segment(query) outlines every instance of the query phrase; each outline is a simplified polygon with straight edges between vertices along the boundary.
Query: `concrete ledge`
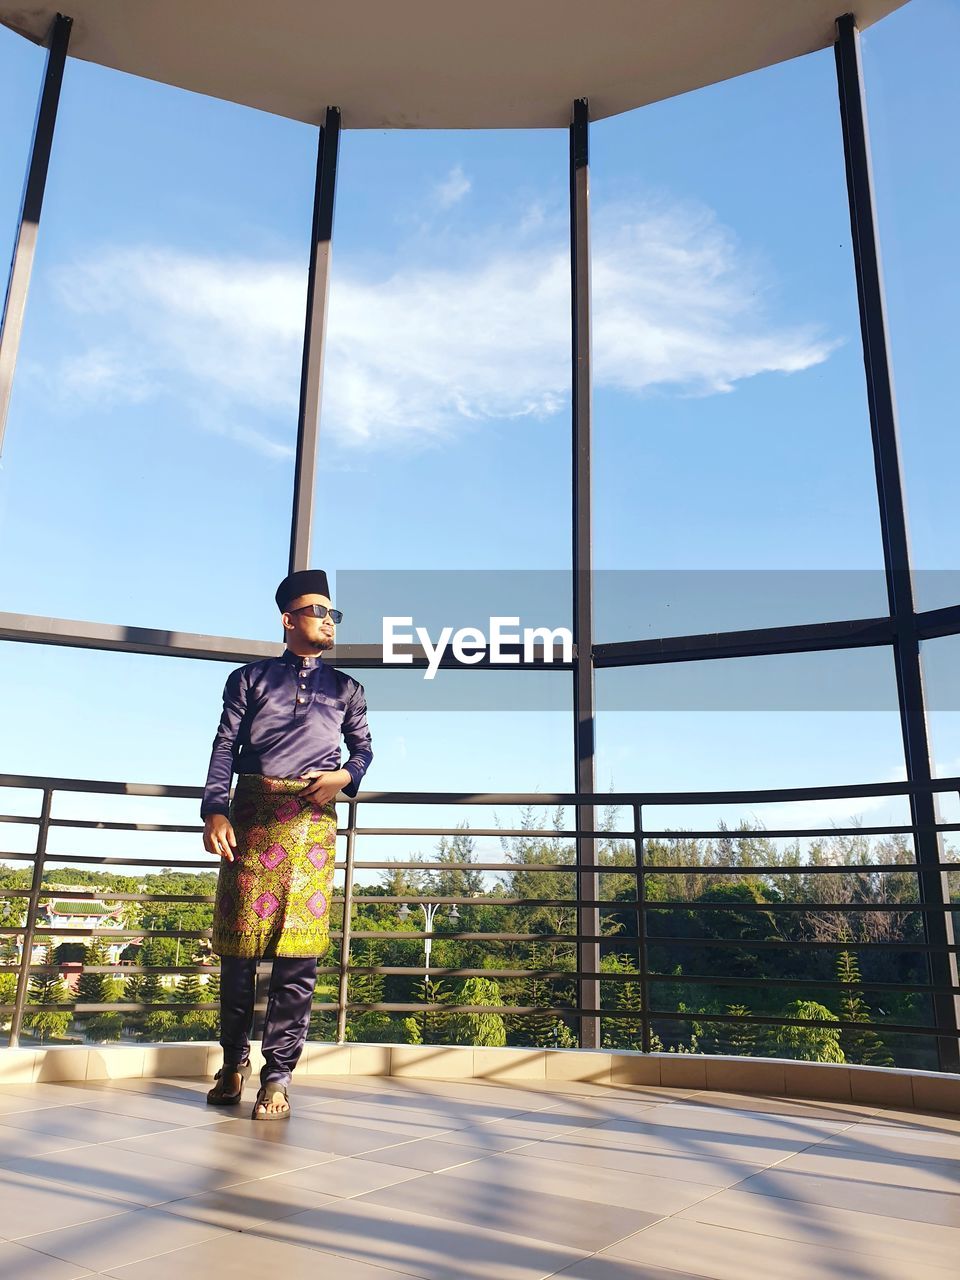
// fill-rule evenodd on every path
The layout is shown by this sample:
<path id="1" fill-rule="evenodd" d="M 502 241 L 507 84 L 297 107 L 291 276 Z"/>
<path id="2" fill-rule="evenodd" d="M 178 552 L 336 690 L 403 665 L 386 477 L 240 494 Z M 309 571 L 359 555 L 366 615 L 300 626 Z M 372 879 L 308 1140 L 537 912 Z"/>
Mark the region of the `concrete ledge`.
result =
<path id="1" fill-rule="evenodd" d="M 497 1081 L 566 1081 L 614 1087 L 647 1086 L 803 1098 L 932 1111 L 960 1113 L 960 1075 L 891 1068 L 726 1056 L 567 1049 L 307 1042 L 296 1071 L 303 1075 L 349 1075 Z M 0 1048 L 0 1085 L 43 1082 L 168 1077 L 212 1077 L 222 1061 L 222 1047 L 212 1041 L 131 1046 L 58 1046 L 43 1048 Z M 258 1072 L 263 1062 L 258 1041 L 251 1046 L 251 1061 Z"/>

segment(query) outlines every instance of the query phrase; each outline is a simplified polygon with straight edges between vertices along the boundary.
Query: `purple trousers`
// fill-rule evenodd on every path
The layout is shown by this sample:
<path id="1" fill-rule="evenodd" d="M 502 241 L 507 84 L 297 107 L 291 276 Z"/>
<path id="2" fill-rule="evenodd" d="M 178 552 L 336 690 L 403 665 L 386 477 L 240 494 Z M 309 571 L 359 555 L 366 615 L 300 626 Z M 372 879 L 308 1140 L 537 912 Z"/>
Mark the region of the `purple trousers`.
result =
<path id="1" fill-rule="evenodd" d="M 318 957 L 279 957 L 273 958 L 261 1047 L 265 1061 L 260 1074 L 261 1087 L 271 1081 L 289 1085 L 293 1071 L 301 1055 L 308 1029 L 317 974 Z M 220 1043 L 224 1051 L 224 1065 L 229 1069 L 248 1060 L 254 1017 L 255 982 L 258 958 L 223 955 L 221 959 L 221 991 L 220 996 L 221 1030 Z"/>

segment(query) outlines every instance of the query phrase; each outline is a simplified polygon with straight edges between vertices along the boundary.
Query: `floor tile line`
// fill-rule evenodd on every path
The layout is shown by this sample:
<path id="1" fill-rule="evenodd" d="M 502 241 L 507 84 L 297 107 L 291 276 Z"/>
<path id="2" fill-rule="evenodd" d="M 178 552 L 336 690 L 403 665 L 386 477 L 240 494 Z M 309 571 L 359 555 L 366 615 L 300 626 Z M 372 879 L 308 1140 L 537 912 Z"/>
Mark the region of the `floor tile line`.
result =
<path id="1" fill-rule="evenodd" d="M 765 1232 L 759 1232 L 747 1227 L 730 1227 L 725 1224 L 705 1223 L 698 1223 L 698 1225 L 721 1231 L 728 1232 L 731 1236 L 742 1235 L 751 1236 L 759 1240 L 778 1240 L 784 1243 L 798 1245 L 805 1243 L 816 1249 L 823 1249 L 839 1254 L 851 1254 L 857 1257 L 870 1258 L 886 1256 L 881 1253 L 870 1253 L 852 1246 L 834 1244 L 820 1240 L 803 1242 L 791 1237 L 781 1237 Z M 954 1273 L 945 1268 L 946 1275 L 952 1277 Z M 932 1265 L 924 1262 L 924 1267 L 928 1268 Z M 939 1269 L 936 1264 L 932 1264 L 934 1268 Z M 642 1231 L 634 1234 L 640 1235 Z"/>

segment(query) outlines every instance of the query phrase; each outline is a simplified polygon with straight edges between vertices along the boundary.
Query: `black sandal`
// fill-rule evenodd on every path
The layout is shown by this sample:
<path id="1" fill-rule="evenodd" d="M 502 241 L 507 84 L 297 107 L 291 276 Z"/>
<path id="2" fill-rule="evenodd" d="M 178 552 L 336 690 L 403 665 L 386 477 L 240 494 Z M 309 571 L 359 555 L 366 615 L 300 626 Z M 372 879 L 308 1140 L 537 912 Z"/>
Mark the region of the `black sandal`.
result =
<path id="1" fill-rule="evenodd" d="M 262 1085 L 258 1092 L 257 1099 L 251 1114 L 251 1119 L 257 1121 L 268 1121 L 288 1119 L 291 1114 L 288 1094 L 286 1086 L 275 1081 L 268 1081 L 266 1085 Z M 265 1110 L 258 1115 L 258 1108 L 267 1106 L 267 1095 L 278 1091 L 282 1091 L 284 1099 L 287 1103 L 287 1109 L 279 1112 L 270 1112 Z"/>
<path id="2" fill-rule="evenodd" d="M 207 1104 L 224 1106 L 238 1104 L 241 1100 L 244 1084 L 251 1074 L 252 1068 L 252 1063 L 248 1060 L 236 1066 L 222 1066 L 216 1073 L 214 1079 L 219 1082 L 206 1094 Z M 233 1074 L 237 1074 L 241 1077 L 239 1086 L 235 1093 L 228 1093 L 225 1088 L 226 1077 Z"/>

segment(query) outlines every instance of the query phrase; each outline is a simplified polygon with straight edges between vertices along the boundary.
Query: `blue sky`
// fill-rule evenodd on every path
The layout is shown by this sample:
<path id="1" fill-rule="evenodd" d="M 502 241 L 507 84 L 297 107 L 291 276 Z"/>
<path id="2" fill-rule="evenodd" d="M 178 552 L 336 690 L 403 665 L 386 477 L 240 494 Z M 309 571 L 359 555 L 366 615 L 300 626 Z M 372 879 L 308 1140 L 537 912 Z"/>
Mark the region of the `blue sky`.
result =
<path id="1" fill-rule="evenodd" d="M 280 641 L 272 590 L 285 571 L 315 140 L 309 127 L 72 61 L 67 72 L 14 396 L 0 468 L 0 585 L 7 610 Z M 846 611 L 829 574 L 855 569 L 876 593 L 882 568 L 832 55 L 828 50 L 592 126 L 595 568 L 659 571 L 694 631 L 730 626 L 729 617 L 817 621 Z M 342 142 L 313 561 L 329 570 L 567 570 L 571 564 L 566 139 L 562 131 L 347 133 Z M 946 0 L 913 0 L 862 38 L 915 565 L 926 571 L 958 568 L 955 486 L 960 454 L 950 382 L 960 264 L 954 231 L 960 180 L 949 159 L 960 112 L 954 62 L 960 11 Z M 673 689 L 673 707 L 617 711 L 629 673 L 599 674 L 598 779 L 600 789 L 776 786 L 894 779 L 904 774 L 891 661 L 886 653 L 763 659 L 644 674 L 653 708 Z M 229 664 L 9 644 L 0 665 L 4 770 L 201 785 Z M 568 678 L 490 673 L 490 712 L 377 711 L 377 692 L 409 673 L 365 673 L 376 757 L 367 785 L 376 789 L 563 790 L 573 785 Z M 43 59 L 39 50 L 0 30 L 0 251 L 11 247 Z M 807 710 L 707 710 L 709 692 L 759 681 L 785 692 L 806 679 L 824 695 Z M 762 575 L 724 578 L 727 570 L 822 571 L 801 602 L 769 598 Z M 829 692 L 869 669 L 886 696 L 877 709 L 829 711 Z M 960 767 L 958 713 L 939 709 L 931 720 L 941 773 Z M 598 578 L 597 638 L 616 640 L 622 578 Z M 928 645 L 930 693 L 944 707 L 957 641 Z M 525 679 L 550 680 L 559 711 L 514 711 Z M 921 607 L 954 601 L 949 572 L 921 578 Z M 715 572 L 724 587 L 700 592 L 690 571 Z M 848 819 L 850 806 L 824 805 L 816 820 Z"/>

